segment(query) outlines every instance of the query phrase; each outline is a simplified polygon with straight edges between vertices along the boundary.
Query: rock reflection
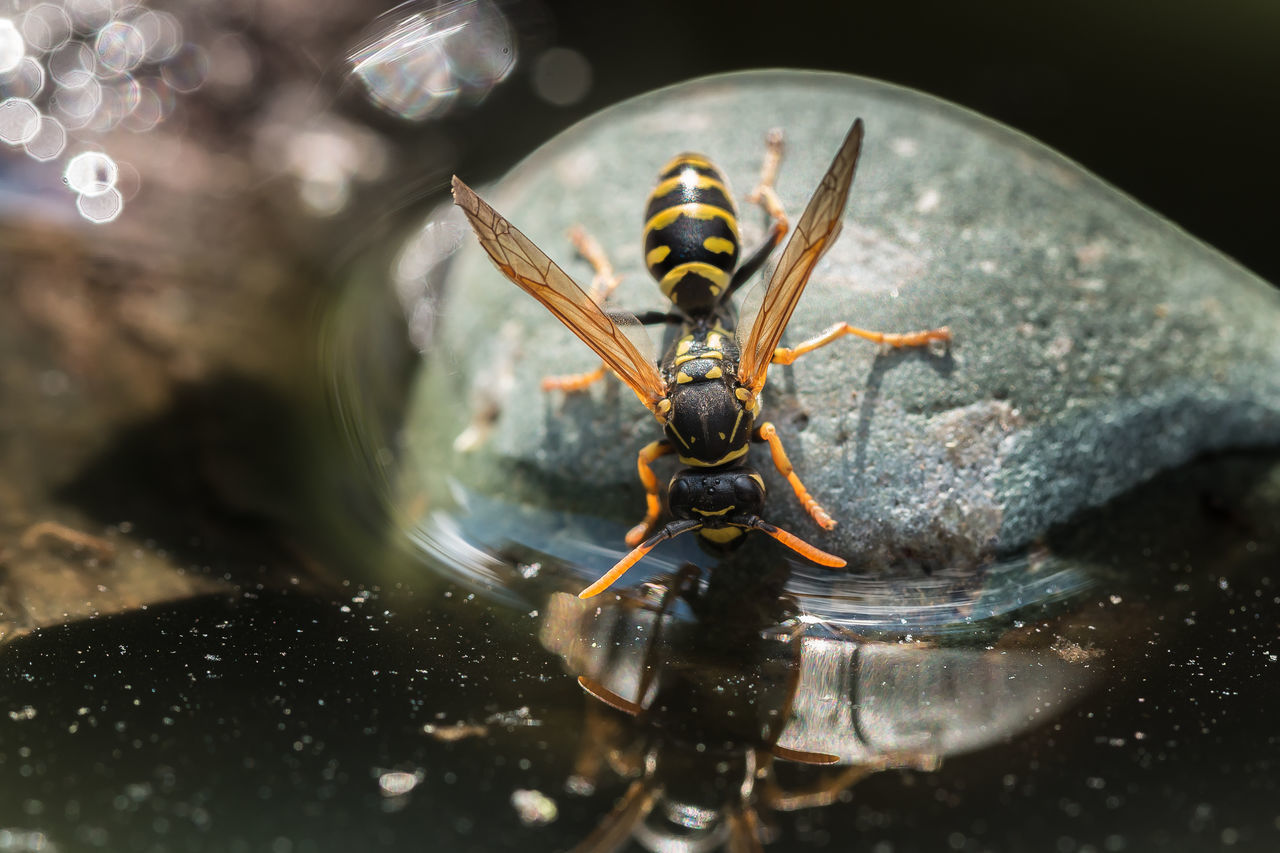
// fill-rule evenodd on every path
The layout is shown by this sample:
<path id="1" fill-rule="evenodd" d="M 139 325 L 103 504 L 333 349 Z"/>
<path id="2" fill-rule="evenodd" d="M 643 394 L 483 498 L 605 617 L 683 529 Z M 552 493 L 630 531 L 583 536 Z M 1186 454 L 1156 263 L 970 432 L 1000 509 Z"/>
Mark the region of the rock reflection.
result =
<path id="1" fill-rule="evenodd" d="M 742 552 L 717 568 L 706 588 L 699 587 L 700 570 L 690 565 L 645 587 L 641 597 L 619 597 L 603 607 L 565 592 L 552 594 L 540 632 L 541 644 L 561 658 L 592 699 L 569 791 L 585 795 L 606 784 L 608 773 L 630 783 L 613 810 L 576 849 L 585 853 L 621 849 L 631 838 L 651 851 L 754 850 L 779 837 L 775 813 L 835 804 L 854 783 L 877 771 L 894 768 L 935 771 L 946 757 L 1002 742 L 1053 717 L 1082 694 L 1100 670 L 1091 655 L 1067 655 L 1055 646 L 1005 648 L 1003 643 L 941 646 L 932 641 L 857 634 L 806 613 L 797 597 L 780 594 L 788 572 Z M 782 784 L 777 769 L 786 764 L 811 765 L 799 783 Z"/>

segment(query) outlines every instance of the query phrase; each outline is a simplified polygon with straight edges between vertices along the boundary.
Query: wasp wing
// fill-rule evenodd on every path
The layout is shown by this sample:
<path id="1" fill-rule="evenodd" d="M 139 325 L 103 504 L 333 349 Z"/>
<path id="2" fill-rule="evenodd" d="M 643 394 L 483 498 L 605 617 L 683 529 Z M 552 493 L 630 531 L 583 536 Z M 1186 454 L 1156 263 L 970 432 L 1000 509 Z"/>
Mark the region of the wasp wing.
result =
<path id="1" fill-rule="evenodd" d="M 759 312 L 748 326 L 740 325 L 740 357 L 737 380 L 757 395 L 763 387 L 773 354 L 818 260 L 834 242 L 842 227 L 843 217 L 863 138 L 863 123 L 859 118 L 854 123 L 800 219 L 782 254 L 764 295 Z"/>
<path id="2" fill-rule="evenodd" d="M 485 202 L 455 175 L 452 185 L 455 202 L 465 213 L 478 237 L 481 245 L 501 272 L 514 283 L 538 300 L 568 328 L 587 344 L 636 394 L 652 412 L 667 391 L 655 364 L 628 338 L 623 329 L 535 244 Z"/>

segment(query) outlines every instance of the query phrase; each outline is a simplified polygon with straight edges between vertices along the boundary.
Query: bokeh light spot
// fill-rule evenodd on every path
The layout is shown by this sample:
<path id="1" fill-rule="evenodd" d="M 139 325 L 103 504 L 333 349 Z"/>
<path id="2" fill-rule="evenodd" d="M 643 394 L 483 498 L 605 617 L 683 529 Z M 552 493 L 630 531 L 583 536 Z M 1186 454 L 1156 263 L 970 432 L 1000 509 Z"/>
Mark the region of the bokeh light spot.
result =
<path id="1" fill-rule="evenodd" d="M 193 91 L 200 87 L 208 76 L 209 68 L 208 55 L 200 46 L 186 43 L 174 56 L 161 67 L 162 78 L 173 90 L 184 93 Z"/>
<path id="2" fill-rule="evenodd" d="M 256 57 L 252 46 L 237 34 L 225 33 L 213 41 L 209 47 L 209 83 L 214 86 L 223 90 L 223 93 L 234 96 L 252 84 L 256 65 Z"/>
<path id="3" fill-rule="evenodd" d="M 88 221 L 112 222 L 142 185 L 139 171 L 97 151 L 93 139 L 118 128 L 140 133 L 151 131 L 175 111 L 179 94 L 193 91 L 213 81 L 211 53 L 204 45 L 186 42 L 182 23 L 174 13 L 148 8 L 148 0 L 0 0 L 0 141 L 23 149 L 34 162 L 58 161 L 66 185 L 77 194 L 77 209 Z M 336 170 L 320 171 L 305 180 L 313 209 L 334 210 L 346 204 L 351 179 L 382 167 L 385 158 L 357 156 L 353 165 L 345 155 Z M 190 16 L 222 51 L 221 60 L 231 56 L 223 80 L 243 89 L 253 83 L 255 60 L 247 41 L 224 28 L 223 14 Z M 493 0 L 465 0 L 443 4 L 452 7 Z M 185 16 L 194 7 L 184 2 L 178 11 Z"/>
<path id="4" fill-rule="evenodd" d="M 28 56 L 23 58 L 18 67 L 7 74 L 0 75 L 0 97 L 10 97 L 28 99 L 33 99 L 44 89 L 45 79 L 44 67 L 34 58 Z"/>
<path id="5" fill-rule="evenodd" d="M 8 98 L 0 103 L 0 140 L 11 145 L 20 145 L 25 143 L 35 135 L 39 128 L 40 113 L 33 103 L 27 100 L 18 98 Z"/>
<path id="6" fill-rule="evenodd" d="M 147 53 L 147 46 L 142 34 L 132 25 L 123 21 L 113 21 L 99 30 L 95 43 L 95 49 L 100 65 L 113 72 L 120 73 L 130 71 L 141 63 Z"/>
<path id="7" fill-rule="evenodd" d="M 533 87 L 539 97 L 556 106 L 567 106 L 578 102 L 586 95 L 590 88 L 592 80 L 591 65 L 581 53 L 567 48 L 551 48 L 540 55 L 534 64 L 532 76 Z"/>
<path id="8" fill-rule="evenodd" d="M 37 131 L 24 144 L 24 148 L 28 155 L 39 161 L 48 161 L 60 156 L 65 149 L 67 140 L 66 130 L 58 120 L 50 116 L 40 116 Z"/>
<path id="9" fill-rule="evenodd" d="M 84 35 L 90 34 L 108 24 L 114 15 L 114 5 L 112 0 L 65 0 L 64 5 L 70 16 L 75 32 Z"/>
<path id="10" fill-rule="evenodd" d="M 56 83 L 67 88 L 74 88 L 85 85 L 88 81 L 94 78 L 93 70 L 97 64 L 93 51 L 81 41 L 73 41 L 65 44 L 51 53 L 47 60 L 49 74 Z"/>
<path id="11" fill-rule="evenodd" d="M 132 77 L 126 75 L 118 79 L 101 84 L 101 102 L 94 112 L 88 127 L 97 132 L 106 132 L 113 128 L 136 107 L 139 100 L 139 86 Z"/>
<path id="12" fill-rule="evenodd" d="M 85 84 L 75 88 L 59 87 L 51 99 L 51 105 L 69 129 L 78 129 L 88 126 L 95 118 L 103 99 L 102 85 L 95 79 L 89 79 Z"/>
<path id="13" fill-rule="evenodd" d="M 146 10 L 133 19 L 133 23 L 143 38 L 146 45 L 146 60 L 155 63 L 166 61 L 175 55 L 183 45 L 183 30 L 181 24 L 175 16 L 165 11 Z"/>
<path id="14" fill-rule="evenodd" d="M 124 203 L 122 195 L 116 188 L 112 187 L 103 193 L 92 196 L 81 194 L 76 201 L 77 208 L 83 217 L 92 222 L 99 224 L 110 222 L 117 218 L 123 209 Z"/>
<path id="15" fill-rule="evenodd" d="M 101 152 L 87 151 L 78 154 L 70 160 L 64 173 L 64 179 L 71 189 L 85 197 L 92 197 L 105 194 L 114 188 L 118 177 L 118 169 L 113 159 Z"/>
<path id="16" fill-rule="evenodd" d="M 122 125 L 133 132 L 147 132 L 163 121 L 173 106 L 171 93 L 162 81 L 152 79 L 138 81 L 136 105 L 123 119 Z"/>
<path id="17" fill-rule="evenodd" d="M 41 3 L 28 10 L 22 19 L 21 30 L 29 46 L 40 52 L 47 52 L 55 49 L 66 43 L 72 34 L 72 23 L 70 18 L 61 6 L 50 3 Z"/>
<path id="18" fill-rule="evenodd" d="M 25 55 L 25 41 L 10 18 L 0 18 L 0 74 L 11 72 L 19 66 Z"/>
<path id="19" fill-rule="evenodd" d="M 141 189 L 141 176 L 138 170 L 131 164 L 127 162 L 121 162 L 117 164 L 119 174 L 116 187 L 126 202 L 134 198 Z"/>

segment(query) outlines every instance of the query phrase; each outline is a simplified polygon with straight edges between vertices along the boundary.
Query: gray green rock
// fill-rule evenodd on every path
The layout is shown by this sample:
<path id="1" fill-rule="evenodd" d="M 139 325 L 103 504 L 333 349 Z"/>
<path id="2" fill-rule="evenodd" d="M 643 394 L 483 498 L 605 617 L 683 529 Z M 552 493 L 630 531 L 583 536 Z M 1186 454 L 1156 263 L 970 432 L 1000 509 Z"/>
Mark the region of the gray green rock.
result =
<path id="1" fill-rule="evenodd" d="M 866 121 L 866 139 L 841 238 L 818 266 L 783 341 L 797 342 L 839 319 L 886 332 L 950 325 L 955 339 L 949 350 L 887 352 L 848 337 L 770 373 L 763 417 L 775 421 L 799 474 L 840 525 L 828 534 L 809 521 L 761 447 L 752 454 L 770 489 L 769 519 L 864 569 L 965 564 L 1025 547 L 1050 528 L 1206 451 L 1277 443 L 1280 432 L 1280 294 L 1252 274 L 1044 146 L 1004 126 L 920 93 L 856 77 L 792 72 L 750 72 L 690 82 L 601 111 L 550 142 L 481 194 L 585 286 L 592 270 L 574 254 L 565 232 L 579 222 L 601 241 L 625 279 L 610 304 L 636 311 L 664 305 L 645 271 L 639 237 L 644 203 L 660 165 L 684 149 L 705 152 L 725 170 L 739 199 L 747 246 L 763 236 L 766 218 L 741 200 L 757 179 L 767 130 L 782 127 L 787 145 L 777 189 L 795 221 L 855 116 Z M 538 390 L 543 375 L 592 370 L 595 356 L 539 305 L 500 275 L 467 233 L 440 287 L 430 297 L 436 320 L 410 410 L 401 490 L 410 525 L 441 508 L 455 514 L 459 494 L 612 523 L 581 534 L 599 538 L 601 568 L 625 548 L 616 534 L 642 515 L 643 495 L 635 473 L 635 454 L 660 428 L 626 388 L 611 379 L 575 396 Z M 497 412 L 487 439 L 467 454 L 451 448 L 478 405 Z M 431 227 L 462 228 L 451 210 Z"/>

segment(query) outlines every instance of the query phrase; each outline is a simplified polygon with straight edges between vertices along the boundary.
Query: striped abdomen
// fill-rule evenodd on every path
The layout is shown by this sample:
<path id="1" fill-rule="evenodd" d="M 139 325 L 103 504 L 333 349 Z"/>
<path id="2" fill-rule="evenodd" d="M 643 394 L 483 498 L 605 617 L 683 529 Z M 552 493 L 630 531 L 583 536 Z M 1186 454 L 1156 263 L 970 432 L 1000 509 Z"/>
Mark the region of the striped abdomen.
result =
<path id="1" fill-rule="evenodd" d="M 736 208 L 726 182 L 717 168 L 702 155 L 685 153 L 675 158 L 660 173 L 658 183 L 649 198 L 643 235 L 646 264 L 668 299 L 686 312 L 697 314 L 713 309 L 730 280 L 738 260 L 739 244 Z"/>

